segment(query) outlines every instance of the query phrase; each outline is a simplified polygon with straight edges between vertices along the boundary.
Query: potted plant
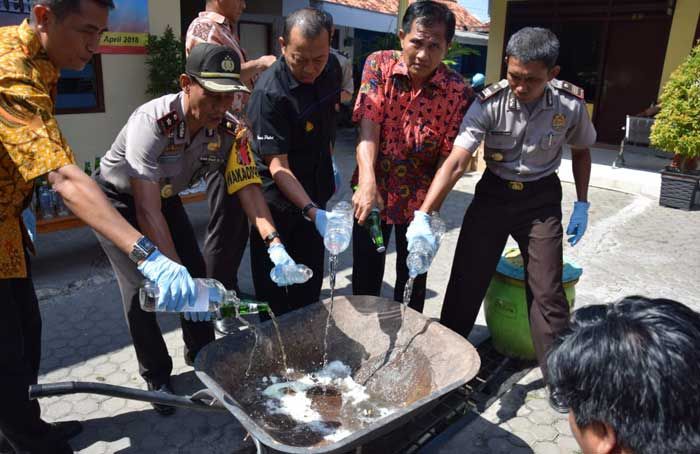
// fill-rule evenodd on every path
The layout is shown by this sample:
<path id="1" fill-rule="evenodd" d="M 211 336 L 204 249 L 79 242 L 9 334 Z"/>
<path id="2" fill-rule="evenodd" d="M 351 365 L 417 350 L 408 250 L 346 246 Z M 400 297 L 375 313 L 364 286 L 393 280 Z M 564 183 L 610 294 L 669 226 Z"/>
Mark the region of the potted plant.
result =
<path id="1" fill-rule="evenodd" d="M 673 73 L 663 89 L 660 99 L 660 110 L 652 127 L 650 138 L 652 145 L 663 150 L 674 153 L 673 163 L 662 172 L 662 181 L 660 199 L 660 205 L 690 210 L 695 203 L 700 202 L 699 186 L 700 172 L 695 169 L 700 152 L 700 44 L 691 51 L 687 59 Z"/>
<path id="2" fill-rule="evenodd" d="M 179 76 L 184 72 L 185 64 L 184 47 L 183 42 L 176 38 L 172 28 L 168 25 L 162 36 L 153 35 L 149 35 L 148 42 L 146 47 L 147 55 L 146 63 L 148 68 L 148 84 L 146 93 L 154 98 L 180 91 Z"/>

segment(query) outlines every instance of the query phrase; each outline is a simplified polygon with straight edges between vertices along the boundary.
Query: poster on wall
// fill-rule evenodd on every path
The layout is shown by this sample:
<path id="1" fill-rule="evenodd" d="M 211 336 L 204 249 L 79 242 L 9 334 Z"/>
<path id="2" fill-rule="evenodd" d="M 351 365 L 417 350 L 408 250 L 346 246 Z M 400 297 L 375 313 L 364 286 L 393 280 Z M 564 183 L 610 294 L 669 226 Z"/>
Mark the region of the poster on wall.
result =
<path id="1" fill-rule="evenodd" d="M 147 52 L 145 48 L 148 38 L 148 0 L 114 0 L 115 5 L 115 9 L 110 12 L 108 30 L 109 31 L 103 34 L 98 52 L 106 54 L 143 54 Z"/>
<path id="2" fill-rule="evenodd" d="M 146 52 L 145 48 L 148 38 L 148 0 L 114 0 L 115 8 L 109 13 L 108 32 L 104 33 L 100 42 L 98 53 L 113 54 L 142 54 Z M 18 25 L 31 13 L 31 0 L 0 0 L 0 26 Z"/>
<path id="3" fill-rule="evenodd" d="M 18 25 L 26 18 L 27 18 L 31 10 L 31 0 L 2 0 L 0 3 L 0 26 Z"/>

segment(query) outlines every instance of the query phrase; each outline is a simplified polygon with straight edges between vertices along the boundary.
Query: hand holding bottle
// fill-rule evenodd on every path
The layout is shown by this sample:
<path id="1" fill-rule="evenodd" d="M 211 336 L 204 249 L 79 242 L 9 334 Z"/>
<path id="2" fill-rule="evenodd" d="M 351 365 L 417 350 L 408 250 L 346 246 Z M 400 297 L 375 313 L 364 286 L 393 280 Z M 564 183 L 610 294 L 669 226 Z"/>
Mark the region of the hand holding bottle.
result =
<path id="1" fill-rule="evenodd" d="M 280 287 L 296 284 L 300 284 L 306 282 L 313 274 L 312 270 L 303 265 L 297 264 L 288 254 L 283 244 L 278 243 L 271 245 L 268 249 L 268 253 L 271 260 L 275 265 L 270 274 L 271 279 Z"/>
<path id="2" fill-rule="evenodd" d="M 169 259 L 158 250 L 154 250 L 138 267 L 138 270 L 148 279 L 152 281 L 158 286 L 159 292 L 158 301 L 157 305 L 168 311 L 181 311 L 185 306 L 193 304 L 195 299 L 195 284 L 185 267 Z"/>
<path id="3" fill-rule="evenodd" d="M 426 213 L 417 209 L 414 213 L 414 218 L 407 229 L 406 235 L 408 252 L 414 249 L 416 240 L 419 237 L 423 237 L 433 249 L 437 249 L 437 241 L 431 229 L 430 222 L 430 216 Z"/>
<path id="4" fill-rule="evenodd" d="M 417 210 L 415 216 L 407 231 L 408 249 L 409 253 L 406 262 L 409 272 L 409 277 L 414 278 L 419 275 L 427 272 L 437 252 L 440 241 L 446 230 L 445 224 L 436 213 L 431 216 Z"/>

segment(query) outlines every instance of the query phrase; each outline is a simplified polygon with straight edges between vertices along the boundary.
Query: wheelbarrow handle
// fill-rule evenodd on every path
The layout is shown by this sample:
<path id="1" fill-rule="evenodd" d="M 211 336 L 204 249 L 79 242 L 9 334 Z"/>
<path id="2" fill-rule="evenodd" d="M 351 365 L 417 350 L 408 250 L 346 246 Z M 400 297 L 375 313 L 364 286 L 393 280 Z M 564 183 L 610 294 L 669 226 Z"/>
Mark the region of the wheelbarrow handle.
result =
<path id="1" fill-rule="evenodd" d="M 32 400 L 40 398 L 82 393 L 104 395 L 165 405 L 185 407 L 201 410 L 227 410 L 208 390 L 203 389 L 190 396 L 183 396 L 154 391 L 149 391 L 127 387 L 93 382 L 72 382 L 64 382 L 30 385 L 29 390 L 29 399 Z"/>

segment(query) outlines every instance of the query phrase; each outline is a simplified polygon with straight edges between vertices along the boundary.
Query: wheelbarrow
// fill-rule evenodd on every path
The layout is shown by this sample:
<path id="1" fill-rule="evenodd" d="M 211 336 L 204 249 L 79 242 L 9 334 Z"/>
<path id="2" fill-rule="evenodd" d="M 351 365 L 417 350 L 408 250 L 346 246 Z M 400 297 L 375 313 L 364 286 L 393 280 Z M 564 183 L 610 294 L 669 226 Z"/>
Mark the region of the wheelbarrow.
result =
<path id="1" fill-rule="evenodd" d="M 361 449 L 362 445 L 404 424 L 412 417 L 435 404 L 440 397 L 465 384 L 477 374 L 480 364 L 477 352 L 465 339 L 431 319 L 405 306 L 386 299 L 370 296 L 335 297 L 327 340 L 324 348 L 324 338 L 331 300 L 311 305 L 279 317 L 279 328 L 286 352 L 288 366 L 298 371 L 313 371 L 321 368 L 326 348 L 328 361 L 339 360 L 351 368 L 353 380 L 365 385 L 368 393 L 394 406 L 396 410 L 337 440 L 329 440 L 290 418 L 284 418 L 261 411 L 259 384 L 262 377 L 283 375 L 280 346 L 270 321 L 256 325 L 259 336 L 257 346 L 253 331 L 245 330 L 215 340 L 200 351 L 195 360 L 195 373 L 206 387 L 190 396 L 172 395 L 100 383 L 68 382 L 30 386 L 29 394 L 32 399 L 76 393 L 90 393 L 203 410 L 226 410 L 233 414 L 253 438 L 259 453 L 277 452 L 290 453 L 344 453 Z"/>

